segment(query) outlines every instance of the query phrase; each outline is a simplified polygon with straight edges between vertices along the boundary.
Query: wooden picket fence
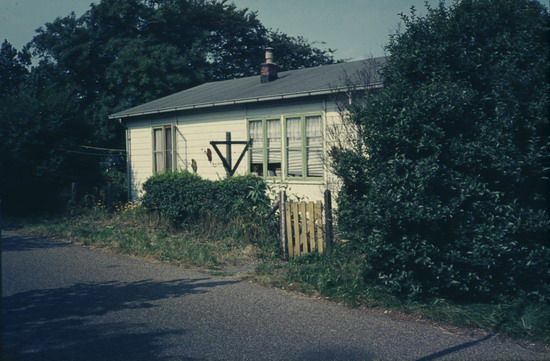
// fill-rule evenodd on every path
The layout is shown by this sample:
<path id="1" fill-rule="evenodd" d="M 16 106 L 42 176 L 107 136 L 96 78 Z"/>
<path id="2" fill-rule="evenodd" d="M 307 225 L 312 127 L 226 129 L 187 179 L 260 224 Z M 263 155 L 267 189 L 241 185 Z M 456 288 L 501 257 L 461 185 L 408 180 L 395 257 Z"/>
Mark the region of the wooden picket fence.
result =
<path id="1" fill-rule="evenodd" d="M 312 252 L 317 252 L 322 253 L 330 249 L 332 238 L 332 216 L 330 196 L 330 191 L 325 191 L 325 203 L 323 207 L 323 201 L 309 202 L 288 202 L 285 192 L 281 192 L 279 209 L 280 211 L 280 223 L 281 245 L 284 254 L 290 257 L 297 257 Z"/>

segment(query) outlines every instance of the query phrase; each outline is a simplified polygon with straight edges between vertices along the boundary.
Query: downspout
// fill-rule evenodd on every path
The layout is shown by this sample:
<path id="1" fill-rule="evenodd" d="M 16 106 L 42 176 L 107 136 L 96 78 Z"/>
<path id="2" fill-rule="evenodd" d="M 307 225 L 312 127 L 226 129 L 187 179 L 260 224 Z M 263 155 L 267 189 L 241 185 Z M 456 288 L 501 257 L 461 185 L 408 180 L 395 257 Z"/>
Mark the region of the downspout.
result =
<path id="1" fill-rule="evenodd" d="M 125 137 L 126 159 L 126 163 L 127 185 L 127 195 L 128 201 L 132 201 L 132 197 L 131 184 L 132 184 L 131 179 L 130 165 L 131 160 L 130 149 L 129 142 L 130 144 L 130 133 L 128 128 L 122 119 L 123 118 L 119 118 L 119 123 L 124 127 L 125 131 Z"/>

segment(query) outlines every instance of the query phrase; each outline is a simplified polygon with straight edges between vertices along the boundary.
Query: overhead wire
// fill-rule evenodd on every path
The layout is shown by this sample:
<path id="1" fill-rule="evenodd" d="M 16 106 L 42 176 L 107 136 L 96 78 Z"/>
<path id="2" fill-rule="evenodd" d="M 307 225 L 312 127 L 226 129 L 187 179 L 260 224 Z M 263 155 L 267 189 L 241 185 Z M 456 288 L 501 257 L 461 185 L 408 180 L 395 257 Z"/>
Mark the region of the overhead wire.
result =
<path id="1" fill-rule="evenodd" d="M 60 151 L 77 154 L 86 155 L 96 156 L 105 157 L 113 156 L 113 154 L 102 154 L 98 153 L 84 152 L 66 149 L 60 148 L 57 149 Z M 120 154 L 119 154 L 115 154 L 115 156 L 125 156 Z"/>
<path id="2" fill-rule="evenodd" d="M 82 145 L 79 146 L 85 148 L 89 149 L 102 150 L 110 151 L 123 152 L 127 152 L 125 151 L 127 150 L 123 149 L 107 148 L 97 147 Z"/>

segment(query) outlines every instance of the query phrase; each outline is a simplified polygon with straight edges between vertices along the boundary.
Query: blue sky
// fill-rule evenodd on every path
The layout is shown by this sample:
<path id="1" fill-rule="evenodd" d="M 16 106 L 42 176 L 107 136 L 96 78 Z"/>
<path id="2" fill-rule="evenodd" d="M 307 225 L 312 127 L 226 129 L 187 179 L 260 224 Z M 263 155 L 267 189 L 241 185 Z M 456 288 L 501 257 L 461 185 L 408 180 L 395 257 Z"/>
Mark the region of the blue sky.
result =
<path id="1" fill-rule="evenodd" d="M 383 46 L 387 43 L 389 34 L 396 31 L 400 19 L 398 13 L 409 13 L 411 6 L 416 6 L 419 15 L 425 13 L 424 0 L 232 0 L 239 7 L 257 11 L 259 19 L 266 27 L 279 30 L 293 36 L 302 36 L 313 42 L 317 42 L 317 47 L 336 49 L 335 57 L 354 60 L 383 55 Z M 73 10 L 78 16 L 87 11 L 92 0 L 0 0 L 0 41 L 6 39 L 18 49 L 32 39 L 35 29 L 56 18 L 66 16 Z M 427 0 L 432 7 L 438 4 L 439 0 Z M 447 0 L 447 5 L 453 1 Z M 546 4 L 549 0 L 540 2 Z"/>
<path id="2" fill-rule="evenodd" d="M 387 41 L 389 33 L 395 30 L 399 21 L 398 12 L 408 12 L 411 4 L 424 9 L 422 0 L 268 0 L 232 0 L 240 8 L 248 8 L 253 11 L 257 11 L 259 19 L 266 27 L 279 30 L 293 36 L 303 36 L 310 41 L 318 42 L 317 47 L 336 49 L 335 57 L 342 58 L 361 59 L 366 57 L 383 55 L 383 46 Z M 66 16 L 73 10 L 78 16 L 87 11 L 92 0 L 0 0 L 0 41 L 6 39 L 18 49 L 32 39 L 35 29 L 56 18 Z M 430 4 L 437 4 L 437 0 L 430 0 Z"/>

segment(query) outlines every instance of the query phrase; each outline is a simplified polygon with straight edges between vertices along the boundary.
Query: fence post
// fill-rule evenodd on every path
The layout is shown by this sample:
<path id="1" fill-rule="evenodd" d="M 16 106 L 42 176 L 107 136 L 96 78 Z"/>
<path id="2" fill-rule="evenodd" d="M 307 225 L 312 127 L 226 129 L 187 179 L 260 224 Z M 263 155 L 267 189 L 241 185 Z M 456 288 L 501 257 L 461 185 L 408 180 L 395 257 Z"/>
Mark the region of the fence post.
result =
<path id="1" fill-rule="evenodd" d="M 107 206 L 110 210 L 112 207 L 112 202 L 113 204 L 112 195 L 112 183 L 110 180 L 107 184 L 107 201 L 106 199 Z"/>
<path id="2" fill-rule="evenodd" d="M 285 259 L 287 256 L 287 235 L 286 213 L 287 203 L 286 205 L 287 200 L 286 191 L 280 191 L 280 200 L 279 198 L 280 206 L 279 208 L 280 212 L 280 239 L 283 256 Z"/>
<path id="3" fill-rule="evenodd" d="M 76 205 L 77 195 L 77 184 L 76 182 L 72 182 L 71 187 L 71 203 L 73 206 Z"/>
<path id="4" fill-rule="evenodd" d="M 332 215 L 331 194 L 330 190 L 326 189 L 324 193 L 324 204 L 325 202 L 324 209 L 324 226 L 326 246 L 328 252 L 331 253 L 333 248 L 333 223 L 332 225 L 333 220 Z"/>

